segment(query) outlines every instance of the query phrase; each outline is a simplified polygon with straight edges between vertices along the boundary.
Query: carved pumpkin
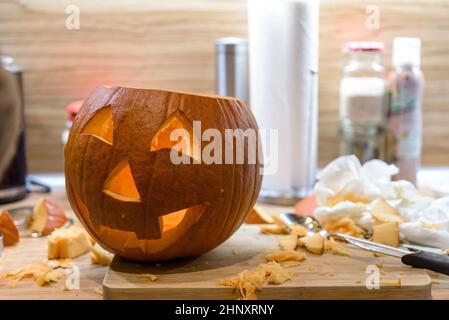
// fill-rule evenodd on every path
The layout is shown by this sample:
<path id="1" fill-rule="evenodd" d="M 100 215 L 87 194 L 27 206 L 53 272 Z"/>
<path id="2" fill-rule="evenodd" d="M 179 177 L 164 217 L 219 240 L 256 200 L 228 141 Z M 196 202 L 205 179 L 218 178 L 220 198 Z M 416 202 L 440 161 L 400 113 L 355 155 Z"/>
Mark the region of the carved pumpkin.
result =
<path id="1" fill-rule="evenodd" d="M 225 138 L 225 129 L 258 129 L 255 119 L 247 106 L 232 98 L 198 95 L 147 89 L 113 88 L 99 87 L 86 100 L 72 127 L 65 151 L 66 188 L 72 208 L 93 237 L 106 248 L 124 258 L 141 261 L 160 260 L 199 255 L 221 244 L 242 224 L 257 198 L 261 183 L 259 156 L 252 164 L 246 161 L 242 164 L 225 164 L 225 151 L 221 155 L 223 164 L 215 163 L 174 164 L 170 158 L 170 153 L 177 143 L 170 140 L 170 133 L 175 129 L 184 129 L 194 138 L 193 121 L 201 121 L 201 131 L 215 127 Z M 198 160 L 204 147 L 210 142 L 202 141 L 200 149 L 190 148 L 183 156 Z M 244 144 L 245 160 L 248 152 L 248 140 Z M 237 144 L 233 143 L 234 153 Z"/>

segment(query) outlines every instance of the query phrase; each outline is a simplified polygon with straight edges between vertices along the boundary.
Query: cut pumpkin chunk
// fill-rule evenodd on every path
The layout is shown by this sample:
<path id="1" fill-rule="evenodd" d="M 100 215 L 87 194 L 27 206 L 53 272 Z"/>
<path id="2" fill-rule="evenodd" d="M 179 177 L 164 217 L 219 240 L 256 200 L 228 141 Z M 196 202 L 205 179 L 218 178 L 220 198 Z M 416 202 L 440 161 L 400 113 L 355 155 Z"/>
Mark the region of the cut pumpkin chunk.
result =
<path id="1" fill-rule="evenodd" d="M 291 228 L 290 229 L 292 234 L 295 234 L 300 237 L 306 236 L 308 234 L 308 230 L 305 226 L 301 225 L 293 225 L 289 227 Z"/>
<path id="2" fill-rule="evenodd" d="M 326 239 L 324 244 L 325 246 L 325 251 L 336 255 L 347 256 L 349 256 L 349 253 L 343 244 L 334 240 L 333 238 L 329 238 L 331 239 Z"/>
<path id="3" fill-rule="evenodd" d="M 311 236 L 308 236 L 300 238 L 298 243 L 306 248 L 306 250 L 314 254 L 321 255 L 323 254 L 324 250 L 324 237 L 323 237 L 318 233 Z"/>
<path id="4" fill-rule="evenodd" d="M 374 201 L 371 210 L 371 214 L 374 219 L 379 223 L 397 222 L 399 224 L 404 222 L 398 211 L 390 205 L 384 200 L 384 199 L 380 198 Z"/>
<path id="5" fill-rule="evenodd" d="M 351 218 L 345 217 L 337 220 L 328 221 L 323 223 L 323 227 L 329 232 L 334 233 L 341 233 L 353 236 L 358 237 L 362 236 L 365 232 L 365 230 L 363 229 L 354 222 Z"/>
<path id="6" fill-rule="evenodd" d="M 75 226 L 72 226 L 66 229 L 64 228 L 57 229 L 51 233 L 48 239 L 48 259 L 59 259 L 74 258 L 79 256 L 89 251 L 91 246 L 91 242 L 89 236 L 83 228 Z"/>
<path id="7" fill-rule="evenodd" d="M 92 264 L 96 264 L 101 265 L 108 266 L 111 264 L 114 257 L 114 254 L 108 251 L 107 251 L 97 243 L 95 243 L 91 248 L 91 260 Z"/>
<path id="8" fill-rule="evenodd" d="M 269 261 L 281 262 L 292 261 L 301 261 L 305 260 L 305 256 L 303 252 L 301 252 L 293 250 L 282 250 L 284 251 L 279 251 L 266 255 L 266 260 Z"/>
<path id="9" fill-rule="evenodd" d="M 33 209 L 33 213 L 30 219 L 28 228 L 34 232 L 39 232 L 45 235 L 47 235 L 54 231 L 56 228 L 60 228 L 66 224 L 68 220 L 64 211 L 58 206 L 54 202 L 47 198 L 40 198 Z"/>
<path id="10" fill-rule="evenodd" d="M 397 222 L 390 222 L 382 224 L 373 226 L 373 234 L 372 241 L 383 244 L 395 247 L 399 247 L 399 228 Z"/>
<path id="11" fill-rule="evenodd" d="M 247 217 L 245 221 L 245 223 L 250 224 L 270 224 L 275 223 L 275 221 L 273 217 L 269 214 L 265 212 L 262 209 L 255 206 L 250 212 Z"/>
<path id="12" fill-rule="evenodd" d="M 283 250 L 294 250 L 296 247 L 298 243 L 298 236 L 295 234 L 291 234 L 285 236 L 279 237 L 278 242 L 279 240 L 279 247 Z"/>
<path id="13" fill-rule="evenodd" d="M 261 227 L 260 232 L 260 233 L 265 234 L 289 234 L 289 230 L 284 226 L 272 225 L 268 225 L 270 226 L 265 226 Z"/>
<path id="14" fill-rule="evenodd" d="M 4 210 L 0 212 L 0 234 L 3 235 L 3 242 L 5 246 L 8 246 L 13 245 L 19 242 L 19 232 L 12 218 L 9 213 L 5 208 Z"/>

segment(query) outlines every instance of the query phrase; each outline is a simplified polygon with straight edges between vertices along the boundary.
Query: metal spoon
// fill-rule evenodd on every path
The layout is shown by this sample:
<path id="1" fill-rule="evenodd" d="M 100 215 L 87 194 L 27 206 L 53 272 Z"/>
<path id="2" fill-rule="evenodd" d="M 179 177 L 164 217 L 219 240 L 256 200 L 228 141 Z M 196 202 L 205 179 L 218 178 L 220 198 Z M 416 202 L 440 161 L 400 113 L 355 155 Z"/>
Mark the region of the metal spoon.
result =
<path id="1" fill-rule="evenodd" d="M 288 227 L 299 224 L 305 226 L 311 234 L 318 232 L 324 237 L 336 237 L 344 239 L 345 241 L 363 249 L 388 255 L 400 258 L 404 264 L 419 268 L 423 268 L 445 274 L 449 276 L 449 254 L 436 254 L 434 253 L 421 251 L 417 252 L 411 252 L 407 250 L 397 248 L 377 243 L 364 239 L 353 237 L 345 234 L 337 233 L 330 233 L 323 229 L 317 220 L 311 217 L 302 217 L 292 213 L 285 213 L 280 215 L 281 221 Z"/>

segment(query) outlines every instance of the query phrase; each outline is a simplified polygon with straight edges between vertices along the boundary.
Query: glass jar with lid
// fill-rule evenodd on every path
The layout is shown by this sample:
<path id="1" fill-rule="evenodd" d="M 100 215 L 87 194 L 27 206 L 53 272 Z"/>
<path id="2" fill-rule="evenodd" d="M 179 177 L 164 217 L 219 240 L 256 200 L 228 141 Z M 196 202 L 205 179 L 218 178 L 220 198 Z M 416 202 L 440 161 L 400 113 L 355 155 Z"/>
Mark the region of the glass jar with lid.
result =
<path id="1" fill-rule="evenodd" d="M 355 154 L 363 162 L 371 159 L 384 157 L 384 130 L 386 122 L 386 93 L 387 89 L 385 69 L 383 62 L 384 45 L 380 42 L 349 42 L 344 45 L 343 50 L 345 57 L 340 85 L 340 110 L 339 114 L 340 124 L 340 154 Z"/>

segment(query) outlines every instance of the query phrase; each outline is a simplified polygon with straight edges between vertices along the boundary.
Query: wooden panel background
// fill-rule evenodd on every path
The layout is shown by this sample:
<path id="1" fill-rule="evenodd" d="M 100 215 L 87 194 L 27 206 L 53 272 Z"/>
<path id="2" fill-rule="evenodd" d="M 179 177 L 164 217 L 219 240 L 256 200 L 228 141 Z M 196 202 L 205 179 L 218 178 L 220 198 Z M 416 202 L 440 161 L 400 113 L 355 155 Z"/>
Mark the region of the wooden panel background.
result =
<path id="1" fill-rule="evenodd" d="M 13 56 L 24 69 L 28 152 L 31 171 L 57 171 L 62 169 L 62 150 L 60 135 L 65 125 L 65 105 L 72 100 L 84 97 L 98 84 L 106 83 L 142 87 L 152 87 L 212 93 L 214 89 L 214 39 L 224 36 L 247 36 L 246 0 L 129 0 L 92 1 L 88 0 L 0 0 L 0 52 Z M 338 84 L 342 59 L 340 49 L 342 41 L 373 39 L 385 41 L 387 45 L 386 60 L 389 64 L 391 41 L 394 36 L 417 36 L 423 40 L 423 68 L 427 80 L 424 102 L 424 150 L 423 161 L 425 165 L 449 165 L 449 53 L 449 0 L 400 0 L 386 1 L 380 0 L 340 1 L 322 0 L 321 5 L 320 38 L 319 163 L 323 164 L 337 156 L 337 137 Z M 77 4 L 81 11 L 81 30 L 66 30 L 65 25 L 67 4 Z M 367 5 L 377 5 L 380 10 L 380 30 L 370 30 L 365 27 Z"/>

